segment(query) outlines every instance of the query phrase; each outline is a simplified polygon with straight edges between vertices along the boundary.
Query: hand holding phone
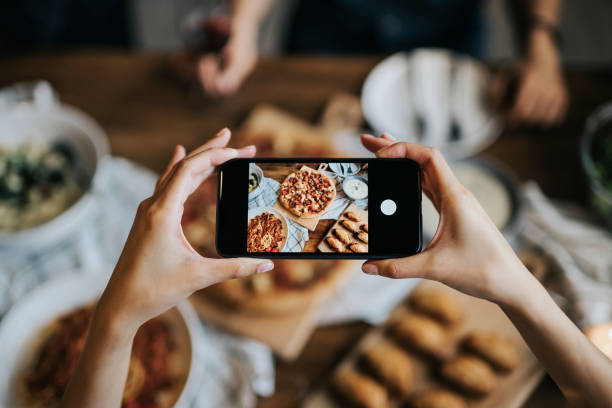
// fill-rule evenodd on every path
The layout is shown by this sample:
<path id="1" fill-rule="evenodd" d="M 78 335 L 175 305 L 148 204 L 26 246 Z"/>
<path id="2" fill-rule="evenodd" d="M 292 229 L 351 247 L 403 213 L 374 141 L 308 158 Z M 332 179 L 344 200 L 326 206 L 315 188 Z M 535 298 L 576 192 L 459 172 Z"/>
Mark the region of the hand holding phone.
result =
<path id="1" fill-rule="evenodd" d="M 241 256 L 279 258 L 385 258 L 412 255 L 421 249 L 421 202 L 420 169 L 414 161 L 406 159 L 237 159 L 223 164 L 219 170 L 217 217 L 217 250 L 221 255 L 230 257 Z"/>
<path id="2" fill-rule="evenodd" d="M 395 278 L 411 278 L 416 277 L 437 280 L 468 294 L 504 304 L 510 301 L 511 297 L 520 297 L 520 287 L 517 283 L 522 282 L 526 270 L 499 230 L 495 226 L 473 195 L 462 186 L 438 150 L 412 143 L 399 143 L 389 135 L 384 134 L 379 138 L 368 135 L 361 136 L 363 144 L 381 158 L 393 158 L 408 157 L 420 164 L 423 174 L 422 188 L 440 214 L 440 221 L 433 239 L 422 252 L 414 256 L 397 259 L 366 262 L 363 267 L 364 272 Z"/>

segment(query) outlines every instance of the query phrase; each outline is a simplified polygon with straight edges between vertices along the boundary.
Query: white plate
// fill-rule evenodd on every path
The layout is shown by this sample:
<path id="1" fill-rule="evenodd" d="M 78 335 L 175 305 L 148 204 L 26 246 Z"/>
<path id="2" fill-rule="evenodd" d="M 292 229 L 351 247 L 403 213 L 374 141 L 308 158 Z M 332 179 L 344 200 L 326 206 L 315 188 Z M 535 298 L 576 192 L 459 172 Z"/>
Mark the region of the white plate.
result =
<path id="1" fill-rule="evenodd" d="M 375 67 L 366 78 L 362 90 L 361 97 L 364 116 L 377 134 L 388 132 L 400 140 L 438 147 L 447 157 L 455 159 L 464 158 L 479 152 L 493 142 L 502 130 L 502 120 L 490 111 L 486 102 L 485 93 L 489 78 L 488 70 L 480 63 L 468 57 L 455 55 L 445 50 L 424 49 L 408 53 L 397 53 L 384 60 Z M 436 122 L 436 128 L 448 127 L 448 137 L 432 140 L 422 137 L 418 128 L 415 106 L 427 107 L 436 106 L 435 102 L 416 100 L 414 81 L 418 81 L 419 97 L 436 98 L 443 98 L 450 101 L 450 113 L 439 111 L 428 112 L 427 117 L 444 122 L 442 126 Z M 417 76 L 412 69 L 417 58 L 420 67 L 425 67 L 429 64 L 450 59 L 453 67 L 449 70 L 421 69 Z M 453 122 L 460 130 L 460 139 L 452 141 L 450 135 Z M 444 90 L 438 89 L 440 83 L 450 83 L 450 89 Z M 451 75 L 450 81 L 446 78 L 436 78 L 435 76 Z M 441 100 L 439 106 L 444 105 Z"/>
<path id="2" fill-rule="evenodd" d="M 248 210 L 247 223 L 253 218 L 263 213 L 268 212 L 273 213 L 276 217 L 280 219 L 282 223 L 283 233 L 283 238 L 280 245 L 279 252 L 282 252 L 286 244 L 288 236 L 288 222 L 285 216 L 278 210 L 272 207 L 259 207 Z"/>
<path id="3" fill-rule="evenodd" d="M 0 325 L 0 407 L 20 407 L 14 384 L 18 374 L 22 372 L 29 359 L 38 334 L 43 329 L 57 317 L 96 300 L 106 285 L 108 277 L 102 273 L 85 275 L 77 273 L 49 281 L 32 291 L 15 305 L 5 316 Z M 197 316 L 190 303 L 184 300 L 177 308 L 188 328 L 192 349 L 189 375 L 181 395 L 174 407 L 189 407 L 200 387 L 203 367 L 196 357 L 193 345 L 207 341 Z"/>

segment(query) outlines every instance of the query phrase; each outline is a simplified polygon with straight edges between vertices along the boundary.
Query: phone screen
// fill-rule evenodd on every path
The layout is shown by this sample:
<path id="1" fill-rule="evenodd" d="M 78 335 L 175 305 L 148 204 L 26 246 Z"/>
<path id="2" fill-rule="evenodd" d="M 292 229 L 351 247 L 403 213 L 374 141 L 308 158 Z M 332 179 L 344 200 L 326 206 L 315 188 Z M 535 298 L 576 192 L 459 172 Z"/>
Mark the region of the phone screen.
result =
<path id="1" fill-rule="evenodd" d="M 369 229 L 368 196 L 369 198 L 368 162 L 313 162 L 309 163 L 265 162 L 250 163 L 245 179 L 248 176 L 248 192 L 247 231 L 245 247 L 247 252 L 332 253 L 368 253 Z"/>
<path id="2" fill-rule="evenodd" d="M 224 256 L 244 256 L 282 258 L 379 258 L 411 255 L 421 249 L 421 204 L 420 169 L 413 161 L 405 159 L 261 159 L 234 159 L 222 165 L 219 172 L 219 192 L 217 210 L 217 251 Z"/>

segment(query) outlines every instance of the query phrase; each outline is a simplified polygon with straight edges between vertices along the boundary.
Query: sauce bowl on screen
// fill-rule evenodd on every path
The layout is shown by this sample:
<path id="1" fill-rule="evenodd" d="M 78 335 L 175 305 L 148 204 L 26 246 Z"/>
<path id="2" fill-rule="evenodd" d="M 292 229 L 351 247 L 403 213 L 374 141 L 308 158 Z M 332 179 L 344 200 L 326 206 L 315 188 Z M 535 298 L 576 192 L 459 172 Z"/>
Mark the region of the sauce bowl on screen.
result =
<path id="1" fill-rule="evenodd" d="M 344 192 L 350 199 L 355 200 L 359 200 L 366 199 L 369 193 L 368 188 L 368 180 L 363 177 L 359 176 L 348 176 L 342 183 L 342 187 Z M 360 189 L 365 191 L 358 190 Z"/>

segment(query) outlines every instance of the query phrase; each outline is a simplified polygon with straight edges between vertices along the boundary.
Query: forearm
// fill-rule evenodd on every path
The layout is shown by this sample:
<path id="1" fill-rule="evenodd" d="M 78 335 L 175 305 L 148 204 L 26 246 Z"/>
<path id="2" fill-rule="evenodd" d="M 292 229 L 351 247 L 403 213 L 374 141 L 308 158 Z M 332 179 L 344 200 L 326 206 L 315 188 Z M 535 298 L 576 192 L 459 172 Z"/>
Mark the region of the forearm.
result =
<path id="1" fill-rule="evenodd" d="M 561 0 L 534 0 L 523 3 L 529 8 L 525 19 L 523 38 L 525 38 L 524 49 L 524 56 L 528 59 L 545 59 L 552 63 L 559 64 L 559 58 L 554 30 L 558 28 L 560 24 L 561 10 Z"/>
<path id="2" fill-rule="evenodd" d="M 85 346 L 63 398 L 62 407 L 121 407 L 123 390 L 127 376 L 133 340 L 137 328 L 128 326 L 110 311 L 113 307 L 99 304 L 94 315 Z"/>
<path id="3" fill-rule="evenodd" d="M 256 37 L 259 29 L 259 25 L 266 15 L 271 6 L 275 0 L 233 0 L 232 5 L 232 36 L 243 36 Z"/>
<path id="4" fill-rule="evenodd" d="M 501 306 L 504 311 L 519 331 L 533 352 L 561 389 L 568 400 L 576 406 L 612 406 L 612 390 L 609 386 L 612 382 L 612 362 L 597 349 L 580 331 L 558 307 L 537 280 L 530 275 L 521 281 L 520 295 L 514 303 Z"/>

